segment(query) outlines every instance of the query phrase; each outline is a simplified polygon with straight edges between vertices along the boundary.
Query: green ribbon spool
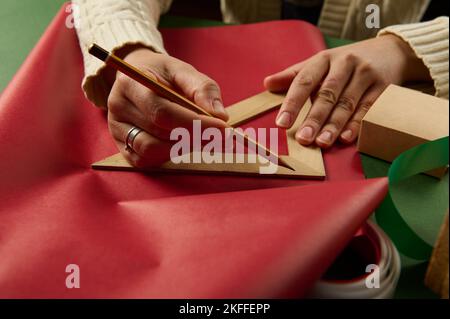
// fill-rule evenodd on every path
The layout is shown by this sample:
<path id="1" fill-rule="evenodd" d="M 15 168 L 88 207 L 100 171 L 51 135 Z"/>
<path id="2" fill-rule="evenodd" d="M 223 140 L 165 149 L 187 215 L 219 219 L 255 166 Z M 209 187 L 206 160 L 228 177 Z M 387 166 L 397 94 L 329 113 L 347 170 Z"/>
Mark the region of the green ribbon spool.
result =
<path id="1" fill-rule="evenodd" d="M 391 190 L 391 186 L 407 178 L 417 174 L 422 173 L 441 167 L 448 165 L 449 161 L 449 138 L 447 137 L 422 144 L 408 150 L 401 154 L 395 159 L 390 168 L 388 173 L 389 189 L 387 196 L 378 208 L 375 215 L 378 223 L 390 237 L 400 252 L 406 256 L 410 257 L 417 260 L 428 260 L 432 254 L 433 247 L 416 234 L 412 228 L 405 222 L 395 203 L 395 197 Z"/>

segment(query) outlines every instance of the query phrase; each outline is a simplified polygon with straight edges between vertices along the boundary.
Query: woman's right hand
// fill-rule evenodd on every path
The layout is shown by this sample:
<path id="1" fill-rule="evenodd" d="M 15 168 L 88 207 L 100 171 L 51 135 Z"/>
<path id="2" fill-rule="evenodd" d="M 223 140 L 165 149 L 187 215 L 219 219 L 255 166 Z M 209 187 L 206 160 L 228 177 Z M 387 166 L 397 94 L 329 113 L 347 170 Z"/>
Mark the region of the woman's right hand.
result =
<path id="1" fill-rule="evenodd" d="M 170 141 L 170 133 L 173 128 L 182 127 L 192 131 L 193 120 L 201 120 L 203 128 L 210 127 L 225 128 L 228 117 L 223 106 L 220 89 L 217 83 L 188 64 L 170 56 L 157 53 L 145 48 L 139 48 L 126 55 L 124 60 L 161 82 L 173 88 L 217 118 L 213 118 L 193 112 L 160 96 L 124 74 L 117 72 L 108 100 L 108 119 L 109 129 L 120 151 L 133 166 L 143 168 L 157 166 L 168 160 L 171 146 L 177 141 Z M 128 132 L 133 126 L 140 127 L 143 131 L 136 138 L 133 143 L 133 150 L 129 152 L 125 150 L 125 140 Z"/>

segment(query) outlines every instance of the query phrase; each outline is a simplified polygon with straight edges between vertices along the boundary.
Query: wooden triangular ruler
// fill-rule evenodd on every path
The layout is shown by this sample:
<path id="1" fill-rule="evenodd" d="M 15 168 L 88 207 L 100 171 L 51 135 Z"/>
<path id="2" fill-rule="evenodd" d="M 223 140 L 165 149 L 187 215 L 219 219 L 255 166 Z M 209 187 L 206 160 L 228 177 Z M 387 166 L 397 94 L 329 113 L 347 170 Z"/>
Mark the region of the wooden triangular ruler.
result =
<path id="1" fill-rule="evenodd" d="M 289 155 L 281 156 L 288 164 L 295 168 L 294 171 L 278 166 L 276 174 L 265 175 L 260 173 L 260 163 L 188 163 L 174 164 L 171 160 L 156 168 L 152 168 L 144 171 L 185 172 L 189 173 L 250 175 L 280 177 L 322 179 L 326 176 L 322 154 L 320 148 L 316 146 L 302 146 L 295 139 L 295 133 L 308 114 L 311 107 L 311 103 L 309 99 L 302 109 L 293 126 L 288 130 L 286 130 L 288 151 Z M 228 124 L 235 127 L 275 108 L 280 106 L 285 96 L 284 95 L 271 93 L 266 91 L 227 107 L 229 118 Z M 100 170 L 104 170 L 143 171 L 134 167 L 119 153 L 92 164 L 92 168 Z"/>

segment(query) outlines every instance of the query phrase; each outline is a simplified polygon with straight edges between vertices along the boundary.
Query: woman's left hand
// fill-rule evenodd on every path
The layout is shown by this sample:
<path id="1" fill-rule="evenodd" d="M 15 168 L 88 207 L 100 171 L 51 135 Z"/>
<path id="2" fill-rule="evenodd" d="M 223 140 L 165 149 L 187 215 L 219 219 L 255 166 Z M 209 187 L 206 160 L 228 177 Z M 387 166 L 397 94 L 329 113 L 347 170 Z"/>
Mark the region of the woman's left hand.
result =
<path id="1" fill-rule="evenodd" d="M 279 127 L 290 128 L 294 122 L 300 110 L 310 96 L 314 95 L 313 105 L 306 119 L 295 135 L 300 144 L 308 145 L 314 142 L 319 146 L 325 148 L 331 146 L 338 139 L 344 143 L 351 143 L 355 141 L 358 135 L 361 121 L 374 102 L 389 84 L 401 84 L 407 81 L 424 80 L 430 80 L 429 71 L 406 42 L 394 35 L 385 35 L 380 37 L 337 48 L 324 51 L 302 62 L 273 75 L 267 77 L 264 82 L 266 88 L 271 91 L 288 91 L 285 99 L 278 114 L 276 122 Z"/>

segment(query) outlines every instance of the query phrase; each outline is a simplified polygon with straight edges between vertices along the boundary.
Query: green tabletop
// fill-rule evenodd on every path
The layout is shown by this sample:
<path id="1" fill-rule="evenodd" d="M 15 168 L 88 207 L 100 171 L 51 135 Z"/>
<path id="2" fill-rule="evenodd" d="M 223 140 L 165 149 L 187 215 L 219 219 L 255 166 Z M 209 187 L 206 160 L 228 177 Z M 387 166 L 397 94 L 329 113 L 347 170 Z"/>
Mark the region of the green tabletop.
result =
<path id="1" fill-rule="evenodd" d="M 44 31 L 46 27 L 65 1 L 61 0 L 3 0 L 0 8 L 0 54 L 2 61 L 0 68 L 0 92 L 4 89 Z M 435 242 L 439 228 L 448 207 L 448 173 L 443 179 L 439 180 L 423 175 L 413 177 L 397 186 L 398 203 L 401 208 L 409 213 L 404 217 L 407 221 L 424 240 L 431 244 Z M 402 255 L 402 273 L 396 295 L 397 298 L 434 298 L 437 297 L 422 284 L 427 264 L 423 262 L 413 261 Z M 195 20 L 187 18 L 168 16 L 163 16 L 160 23 L 161 27 L 202 27 L 223 24 L 217 21 Z M 390 164 L 367 156 L 361 155 L 364 171 L 367 177 L 373 177 L 386 176 Z M 328 47 L 335 47 L 349 43 L 349 41 L 325 37 Z"/>

